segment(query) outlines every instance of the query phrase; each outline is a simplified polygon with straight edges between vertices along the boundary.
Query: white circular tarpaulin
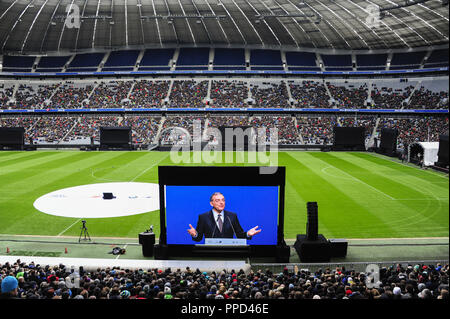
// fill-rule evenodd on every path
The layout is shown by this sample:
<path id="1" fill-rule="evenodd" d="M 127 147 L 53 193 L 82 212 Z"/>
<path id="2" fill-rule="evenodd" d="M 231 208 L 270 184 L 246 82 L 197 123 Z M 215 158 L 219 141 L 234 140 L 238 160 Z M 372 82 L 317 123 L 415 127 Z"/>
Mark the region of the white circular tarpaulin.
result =
<path id="1" fill-rule="evenodd" d="M 38 210 L 47 214 L 66 217 L 83 218 L 104 218 L 126 216 L 134 215 L 159 210 L 159 188 L 158 184 L 150 183 L 124 182 L 117 182 L 113 183 L 104 183 L 84 185 L 62 189 L 49 193 L 38 198 L 34 203 L 34 207 Z M 114 199 L 103 199 L 103 193 L 113 193 Z"/>

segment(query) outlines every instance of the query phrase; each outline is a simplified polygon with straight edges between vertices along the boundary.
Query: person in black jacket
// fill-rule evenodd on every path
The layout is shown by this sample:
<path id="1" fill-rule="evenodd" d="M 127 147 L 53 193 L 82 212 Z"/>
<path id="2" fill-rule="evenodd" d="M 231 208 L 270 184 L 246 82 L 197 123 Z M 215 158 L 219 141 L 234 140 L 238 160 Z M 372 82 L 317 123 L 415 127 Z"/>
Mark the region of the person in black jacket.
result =
<path id="1" fill-rule="evenodd" d="M 191 235 L 193 240 L 197 242 L 201 241 L 203 237 L 208 238 L 244 238 L 249 240 L 255 235 L 261 232 L 261 229 L 257 229 L 258 225 L 245 232 L 242 228 L 238 219 L 237 214 L 225 210 L 225 199 L 223 194 L 216 192 L 210 198 L 210 203 L 213 208 L 207 212 L 199 215 L 196 229 L 190 223 L 187 232 Z"/>

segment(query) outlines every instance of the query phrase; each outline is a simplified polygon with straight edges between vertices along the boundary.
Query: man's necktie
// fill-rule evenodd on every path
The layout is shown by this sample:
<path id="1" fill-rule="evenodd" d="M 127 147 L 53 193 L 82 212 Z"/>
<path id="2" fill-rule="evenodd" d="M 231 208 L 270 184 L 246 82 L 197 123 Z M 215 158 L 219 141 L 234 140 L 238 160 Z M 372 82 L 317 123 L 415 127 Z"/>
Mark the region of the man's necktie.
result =
<path id="1" fill-rule="evenodd" d="M 223 224 L 221 217 L 220 213 L 219 215 L 218 213 L 218 219 L 217 219 L 219 231 L 222 232 Z"/>

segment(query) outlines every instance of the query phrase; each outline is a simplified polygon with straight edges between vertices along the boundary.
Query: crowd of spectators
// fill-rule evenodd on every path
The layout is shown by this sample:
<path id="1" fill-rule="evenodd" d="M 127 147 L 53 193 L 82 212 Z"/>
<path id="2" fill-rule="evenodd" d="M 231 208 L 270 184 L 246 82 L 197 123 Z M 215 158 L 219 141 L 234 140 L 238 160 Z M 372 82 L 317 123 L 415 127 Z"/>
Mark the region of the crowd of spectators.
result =
<path id="1" fill-rule="evenodd" d="M 409 118 L 403 117 L 405 118 L 381 118 L 377 131 L 380 133 L 383 128 L 390 128 L 397 129 L 399 133 L 397 141 L 398 148 L 402 149 L 405 144 L 409 145 L 415 142 L 438 142 L 440 135 L 449 135 L 449 126 L 448 117 L 421 117 Z"/>
<path id="2" fill-rule="evenodd" d="M 324 83 L 322 83 L 310 80 L 305 80 L 300 83 L 293 82 L 289 84 L 292 97 L 297 103 L 296 107 L 301 108 L 330 108 L 330 102 L 329 104 L 330 97 Z"/>
<path id="3" fill-rule="evenodd" d="M 52 95 L 50 104 L 48 106 L 51 108 L 84 108 L 88 106 L 88 98 L 93 89 L 92 84 L 80 83 L 76 83 L 69 81 L 60 84 L 57 89 L 55 93 Z"/>
<path id="4" fill-rule="evenodd" d="M 210 100 L 210 106 L 217 107 L 227 107 L 231 108 L 238 107 L 246 107 L 248 96 L 248 90 L 247 83 L 242 81 L 226 81 L 228 80 L 217 81 L 213 80 L 211 85 Z"/>
<path id="5" fill-rule="evenodd" d="M 333 144 L 333 127 L 338 125 L 336 116 L 332 116 L 328 117 L 327 116 L 315 117 L 298 116 L 297 119 L 298 130 L 305 145 L 328 145 Z"/>
<path id="6" fill-rule="evenodd" d="M 166 99 L 170 85 L 170 81 L 156 81 L 140 80 L 135 83 L 130 94 L 128 103 L 127 103 L 129 107 L 134 108 L 159 107 L 164 104 L 164 100 Z"/>
<path id="7" fill-rule="evenodd" d="M 90 140 L 91 136 L 94 140 L 94 142 L 100 142 L 100 127 L 115 127 L 124 126 L 120 123 L 122 122 L 122 117 L 110 115 L 111 116 L 88 116 L 84 115 L 79 117 L 78 122 L 73 128 L 66 138 L 69 141 L 73 141 L 78 139 L 85 140 Z"/>
<path id="8" fill-rule="evenodd" d="M 81 267 L 77 269 L 60 264 L 53 266 L 17 261 L 0 265 L 1 290 L 0 299 L 166 299 L 199 300 L 210 299 L 344 299 L 428 300 L 435 299 L 448 300 L 448 286 L 449 264 L 398 264 L 380 268 L 379 280 L 367 285 L 368 274 L 344 267 L 328 268 L 311 271 L 307 269 L 300 269 L 296 266 L 292 269 L 285 268 L 280 273 L 269 270 L 231 271 L 221 270 L 210 272 L 202 272 L 198 269 L 192 270 L 188 267 L 184 269 L 142 269 L 134 270 L 115 268 L 99 268 L 94 271 L 86 271 Z M 71 287 L 71 274 L 80 277 L 79 287 Z"/>
<path id="9" fill-rule="evenodd" d="M 371 94 L 372 106 L 373 108 L 392 109 L 400 109 L 407 105 L 407 100 L 411 95 L 411 94 L 414 89 L 414 85 L 407 86 L 404 88 L 395 88 L 384 86 L 379 89 L 375 83 L 372 87 Z"/>
<path id="10" fill-rule="evenodd" d="M 366 101 L 368 97 L 368 88 L 367 83 L 360 83 L 358 87 L 351 84 L 342 85 L 327 83 L 329 88 L 330 92 L 335 104 L 334 106 L 338 108 L 358 108 L 356 109 L 366 108 Z"/>
<path id="11" fill-rule="evenodd" d="M 291 116 L 255 116 L 251 118 L 250 124 L 256 131 L 258 133 L 258 129 L 265 129 L 265 137 L 260 137 L 258 134 L 258 138 L 263 138 L 267 144 L 299 144 L 298 132 L 294 123 L 294 118 Z M 277 130 L 272 132 L 278 132 L 278 136 L 276 136 L 276 140 L 273 140 L 271 129 L 275 129 Z"/>
<path id="12" fill-rule="evenodd" d="M 352 116 L 319 115 L 313 114 L 294 117 L 283 115 L 246 116 L 238 115 L 201 115 L 167 116 L 162 126 L 160 116 L 142 115 L 128 115 L 124 116 L 110 115 L 87 115 L 25 116 L 17 117 L 9 115 L 0 117 L 0 127 L 25 127 L 25 142 L 27 143 L 32 139 L 34 144 L 89 144 L 92 136 L 97 144 L 99 140 L 99 130 L 101 126 L 130 126 L 132 130 L 132 143 L 137 144 L 144 144 L 153 143 L 159 130 L 160 131 L 159 142 L 167 145 L 191 142 L 194 136 L 193 131 L 194 120 L 200 121 L 201 139 L 206 142 L 207 128 L 218 128 L 222 126 L 252 126 L 256 132 L 258 128 L 266 128 L 266 142 L 270 141 L 270 128 L 276 128 L 278 132 L 278 144 L 295 144 L 316 145 L 333 144 L 333 126 L 352 127 L 365 126 L 366 140 L 371 137 L 378 117 L 374 115 Z M 406 116 L 392 118 L 385 116 L 380 118 L 376 136 L 378 136 L 383 128 L 395 128 L 399 130 L 398 143 L 398 149 L 402 148 L 404 143 L 410 144 L 414 142 L 423 141 L 438 142 L 440 135 L 448 135 L 449 131 L 448 117 L 440 117 Z"/>
<path id="13" fill-rule="evenodd" d="M 13 97 L 14 87 L 15 86 L 6 86 L 5 84 L 1 84 L 3 85 L 0 85 L 0 108 L 7 108 L 8 103 L 11 98 Z"/>
<path id="14" fill-rule="evenodd" d="M 193 80 L 175 80 L 173 83 L 169 99 L 169 107 L 205 107 L 205 99 L 207 98 L 208 92 L 209 81 L 203 81 L 197 82 Z"/>
<path id="15" fill-rule="evenodd" d="M 159 127 L 161 118 L 160 117 L 142 116 L 125 116 L 123 120 L 123 125 L 131 127 L 132 131 L 132 144 L 152 144 L 153 142 Z"/>
<path id="16" fill-rule="evenodd" d="M 254 83 L 250 84 L 251 98 L 254 100 L 253 107 L 262 108 L 289 108 L 289 99 L 286 85 L 287 84 L 283 81 L 275 83 L 272 82 L 268 83 L 264 82 L 259 84 Z"/>
<path id="17" fill-rule="evenodd" d="M 123 80 L 104 80 L 100 81 L 84 80 L 72 80 L 43 84 L 19 83 L 16 91 L 14 82 L 0 84 L 0 108 L 26 109 L 53 108 L 123 108 L 156 107 L 166 105 L 166 98 L 170 107 L 205 107 L 203 106 L 234 108 L 240 107 L 277 108 L 289 108 L 292 103 L 299 108 L 366 108 L 369 103 L 371 108 L 406 109 L 447 109 L 449 104 L 448 91 L 444 88 L 448 81 L 444 78 L 424 81 L 420 87 L 417 80 L 409 82 L 371 80 L 351 81 L 339 81 L 291 80 L 286 81 L 272 79 L 268 82 L 245 80 L 173 80 L 172 87 L 169 80 L 149 80 L 145 79 Z"/>
<path id="18" fill-rule="evenodd" d="M 36 89 L 34 86 L 23 84 L 19 85 L 18 89 L 15 96 L 15 102 L 13 105 L 14 108 L 19 109 L 37 109 L 44 108 L 50 102 L 49 100 L 54 91 L 59 87 L 59 82 L 54 84 L 39 84 Z"/>
<path id="19" fill-rule="evenodd" d="M 101 82 L 96 86 L 89 99 L 89 107 L 94 108 L 118 108 L 125 107 L 127 102 L 128 95 L 132 86 L 135 81 L 111 81 L 107 82 Z"/>
<path id="20" fill-rule="evenodd" d="M 159 138 L 161 145 L 179 145 L 184 144 L 186 145 L 192 143 L 194 138 L 194 121 L 200 125 L 199 130 L 200 135 L 200 139 L 202 138 L 205 121 L 205 118 L 200 116 L 167 116 L 162 126 L 162 130 Z"/>
<path id="21" fill-rule="evenodd" d="M 412 109 L 448 109 L 449 104 L 448 101 L 448 91 L 435 92 L 428 89 L 423 86 L 419 87 L 421 88 L 416 89 L 409 102 L 407 108 Z"/>

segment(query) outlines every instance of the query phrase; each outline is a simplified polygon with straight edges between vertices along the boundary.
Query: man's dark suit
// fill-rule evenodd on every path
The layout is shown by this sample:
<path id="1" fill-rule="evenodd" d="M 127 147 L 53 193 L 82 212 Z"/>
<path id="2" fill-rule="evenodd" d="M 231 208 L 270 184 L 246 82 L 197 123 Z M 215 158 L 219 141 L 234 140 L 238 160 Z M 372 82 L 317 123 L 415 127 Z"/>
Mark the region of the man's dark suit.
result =
<path id="1" fill-rule="evenodd" d="M 197 237 L 192 237 L 193 240 L 198 242 L 204 238 L 234 238 L 234 234 L 238 238 L 242 238 L 251 239 L 251 237 L 248 237 L 246 232 L 243 230 L 235 213 L 224 210 L 224 220 L 222 232 L 221 233 L 214 219 L 214 215 L 212 210 L 205 213 L 199 215 L 196 229 L 197 233 Z"/>

